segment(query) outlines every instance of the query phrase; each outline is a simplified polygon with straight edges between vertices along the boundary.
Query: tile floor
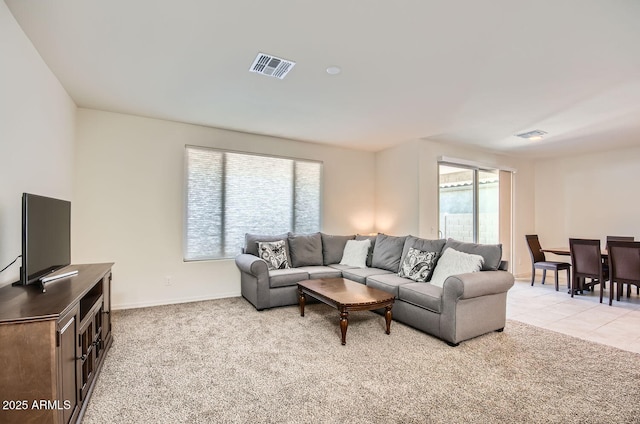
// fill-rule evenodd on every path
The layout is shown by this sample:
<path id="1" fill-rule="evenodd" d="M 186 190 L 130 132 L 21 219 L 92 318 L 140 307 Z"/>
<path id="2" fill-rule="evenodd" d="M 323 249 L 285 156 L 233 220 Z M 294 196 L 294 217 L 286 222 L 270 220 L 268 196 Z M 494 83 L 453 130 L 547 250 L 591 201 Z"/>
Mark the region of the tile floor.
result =
<path id="1" fill-rule="evenodd" d="M 588 340 L 609 345 L 629 351 L 640 353 L 640 297 L 636 293 L 636 288 L 632 287 L 631 298 L 624 296 L 619 303 L 615 298 L 612 306 L 608 305 L 608 283 L 604 295 L 603 303 L 599 304 L 599 289 L 597 285 L 595 292 L 586 292 L 582 295 L 577 295 L 571 298 L 567 291 L 566 282 L 560 279 L 560 290 L 556 293 L 552 273 L 551 278 L 547 278 L 545 285 L 540 284 L 541 276 L 537 277 L 534 286 L 530 286 L 530 279 L 516 279 L 514 286 L 509 292 L 507 298 L 507 318 Z"/>

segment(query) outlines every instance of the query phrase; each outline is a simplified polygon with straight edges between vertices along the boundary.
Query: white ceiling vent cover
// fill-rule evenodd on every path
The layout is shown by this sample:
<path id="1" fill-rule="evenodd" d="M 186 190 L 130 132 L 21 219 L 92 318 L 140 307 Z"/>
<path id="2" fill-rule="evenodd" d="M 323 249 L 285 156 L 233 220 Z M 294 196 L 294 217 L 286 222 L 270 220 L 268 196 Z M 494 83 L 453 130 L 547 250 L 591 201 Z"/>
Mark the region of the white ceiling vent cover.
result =
<path id="1" fill-rule="evenodd" d="M 250 72 L 258 73 L 264 75 L 283 79 L 295 65 L 295 62 L 259 52 L 256 58 L 250 68 Z"/>
<path id="2" fill-rule="evenodd" d="M 543 138 L 547 133 L 547 132 L 540 130 L 534 130 L 529 132 L 518 134 L 517 133 L 517 137 L 519 137 L 530 140 L 539 140 Z"/>

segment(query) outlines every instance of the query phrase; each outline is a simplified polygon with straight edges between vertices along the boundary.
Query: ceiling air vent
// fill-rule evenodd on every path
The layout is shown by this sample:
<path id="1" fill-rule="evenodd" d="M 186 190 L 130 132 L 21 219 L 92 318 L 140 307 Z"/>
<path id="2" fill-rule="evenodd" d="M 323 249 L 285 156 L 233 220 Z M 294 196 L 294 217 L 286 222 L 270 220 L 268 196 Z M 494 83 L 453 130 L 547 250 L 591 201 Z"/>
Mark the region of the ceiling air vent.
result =
<path id="1" fill-rule="evenodd" d="M 250 68 L 250 72 L 258 73 L 264 75 L 283 79 L 294 66 L 295 62 L 259 52 L 256 58 Z"/>
<path id="2" fill-rule="evenodd" d="M 517 135 L 517 136 L 528 140 L 539 140 L 543 138 L 547 133 L 547 132 L 540 130 L 534 130 L 529 132 L 518 134 Z"/>

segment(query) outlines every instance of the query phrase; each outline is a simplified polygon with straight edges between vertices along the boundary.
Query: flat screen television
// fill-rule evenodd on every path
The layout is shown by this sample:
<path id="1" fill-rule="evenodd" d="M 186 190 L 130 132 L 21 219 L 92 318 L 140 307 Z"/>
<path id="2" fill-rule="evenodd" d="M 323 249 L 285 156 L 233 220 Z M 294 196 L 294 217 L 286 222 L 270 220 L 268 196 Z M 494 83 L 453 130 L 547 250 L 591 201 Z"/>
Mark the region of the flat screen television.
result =
<path id="1" fill-rule="evenodd" d="M 39 282 L 40 278 L 52 273 L 70 264 L 70 232 L 71 202 L 27 193 L 23 193 L 22 200 L 22 266 L 20 274 L 20 284 L 25 285 Z"/>

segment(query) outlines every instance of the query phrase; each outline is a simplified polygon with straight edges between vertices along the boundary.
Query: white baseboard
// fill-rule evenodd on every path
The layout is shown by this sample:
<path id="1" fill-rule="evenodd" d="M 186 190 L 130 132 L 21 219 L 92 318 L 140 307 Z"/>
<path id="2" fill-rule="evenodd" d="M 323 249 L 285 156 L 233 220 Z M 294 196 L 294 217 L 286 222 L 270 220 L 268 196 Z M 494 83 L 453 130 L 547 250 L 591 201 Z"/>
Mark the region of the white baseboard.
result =
<path id="1" fill-rule="evenodd" d="M 186 303 L 219 299 L 242 296 L 240 292 L 237 293 L 228 293 L 215 296 L 199 296 L 187 298 L 170 299 L 157 301 L 129 303 L 121 304 L 112 304 L 111 310 L 120 310 L 142 308 L 166 305 Z"/>

